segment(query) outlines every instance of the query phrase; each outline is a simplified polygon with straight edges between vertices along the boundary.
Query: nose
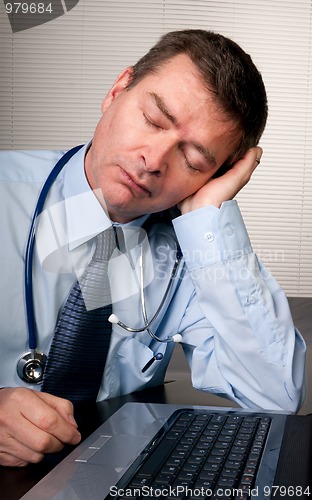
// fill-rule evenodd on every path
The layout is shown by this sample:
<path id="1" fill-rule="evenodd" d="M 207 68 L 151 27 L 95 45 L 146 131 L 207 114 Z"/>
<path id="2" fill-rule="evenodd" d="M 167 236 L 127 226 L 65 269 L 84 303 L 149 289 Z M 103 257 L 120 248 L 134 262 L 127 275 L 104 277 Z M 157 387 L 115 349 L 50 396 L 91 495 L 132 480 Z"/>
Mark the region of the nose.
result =
<path id="1" fill-rule="evenodd" d="M 148 146 L 144 150 L 142 156 L 144 163 L 144 167 L 146 171 L 150 173 L 159 177 L 164 174 L 168 167 L 173 153 L 174 145 L 172 141 L 165 140 L 160 137 L 155 140 L 150 141 Z"/>

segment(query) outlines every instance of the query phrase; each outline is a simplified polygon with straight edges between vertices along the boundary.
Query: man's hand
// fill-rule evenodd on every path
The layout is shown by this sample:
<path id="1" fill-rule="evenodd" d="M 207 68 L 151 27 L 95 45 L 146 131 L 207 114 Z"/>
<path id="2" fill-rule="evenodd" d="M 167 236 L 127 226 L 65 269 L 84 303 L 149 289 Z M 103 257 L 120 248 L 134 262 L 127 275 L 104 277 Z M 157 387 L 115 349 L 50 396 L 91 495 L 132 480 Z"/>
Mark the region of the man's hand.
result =
<path id="1" fill-rule="evenodd" d="M 47 394 L 24 388 L 2 388 L 0 392 L 0 465 L 13 466 L 23 466 L 29 463 L 36 463 L 43 459 L 44 454 L 58 451 L 62 449 L 65 443 L 75 445 L 80 441 L 81 437 L 73 416 L 73 407 L 70 401 Z"/>
<path id="2" fill-rule="evenodd" d="M 219 178 L 211 179 L 200 189 L 194 194 L 182 201 L 179 205 L 182 214 L 189 212 L 208 205 L 213 205 L 219 208 L 222 204 L 225 201 L 233 199 L 236 195 L 249 181 L 255 169 L 259 163 L 262 155 L 262 150 L 260 147 L 256 147 L 249 150 L 243 158 L 235 163 L 231 169 Z"/>

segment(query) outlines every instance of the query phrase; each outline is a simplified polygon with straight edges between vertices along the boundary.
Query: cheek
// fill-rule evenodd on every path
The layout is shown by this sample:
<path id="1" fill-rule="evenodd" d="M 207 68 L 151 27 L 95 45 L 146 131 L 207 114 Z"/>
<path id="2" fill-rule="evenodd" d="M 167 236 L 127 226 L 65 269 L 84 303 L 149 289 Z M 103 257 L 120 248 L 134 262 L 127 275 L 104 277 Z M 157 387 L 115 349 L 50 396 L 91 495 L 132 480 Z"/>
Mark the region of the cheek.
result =
<path id="1" fill-rule="evenodd" d="M 180 186 L 180 192 L 182 192 L 188 196 L 195 193 L 207 183 L 211 178 L 213 174 L 202 174 L 198 172 L 187 173 L 183 177 L 181 176 L 179 184 Z M 175 184 L 177 184 L 177 177 L 175 180 Z"/>
<path id="2" fill-rule="evenodd" d="M 197 192 L 207 181 L 207 179 L 193 179 L 189 176 L 180 176 L 179 177 L 175 176 L 170 183 L 168 187 L 168 191 L 170 191 L 170 197 L 173 205 L 181 201 Z"/>
<path id="3" fill-rule="evenodd" d="M 114 102 L 109 108 L 105 110 L 97 126 L 94 136 L 94 141 L 98 149 L 108 151 L 113 148 L 119 147 L 120 139 L 125 136 L 125 130 L 124 121 L 119 112 L 118 107 L 114 106 Z"/>

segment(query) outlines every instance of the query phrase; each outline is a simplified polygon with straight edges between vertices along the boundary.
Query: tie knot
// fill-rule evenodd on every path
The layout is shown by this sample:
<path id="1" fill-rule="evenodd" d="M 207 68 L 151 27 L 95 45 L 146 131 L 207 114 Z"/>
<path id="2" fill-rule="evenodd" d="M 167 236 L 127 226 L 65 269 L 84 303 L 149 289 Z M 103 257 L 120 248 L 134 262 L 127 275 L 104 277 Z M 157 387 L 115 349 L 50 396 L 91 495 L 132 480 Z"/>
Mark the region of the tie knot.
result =
<path id="1" fill-rule="evenodd" d="M 96 239 L 96 247 L 93 256 L 92 260 L 101 261 L 108 261 L 110 258 L 113 252 L 116 247 L 116 240 L 114 230 L 112 226 L 98 235 Z"/>

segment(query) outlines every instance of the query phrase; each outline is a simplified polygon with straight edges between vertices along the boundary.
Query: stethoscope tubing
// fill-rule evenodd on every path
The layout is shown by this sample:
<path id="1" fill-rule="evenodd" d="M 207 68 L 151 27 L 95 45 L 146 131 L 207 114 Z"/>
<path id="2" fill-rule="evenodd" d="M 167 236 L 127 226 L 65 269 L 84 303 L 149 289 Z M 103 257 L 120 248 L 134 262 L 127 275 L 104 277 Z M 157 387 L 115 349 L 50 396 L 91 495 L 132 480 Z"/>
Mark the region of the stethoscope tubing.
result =
<path id="1" fill-rule="evenodd" d="M 50 173 L 45 182 L 40 193 L 33 215 L 26 247 L 25 258 L 25 268 L 24 283 L 25 297 L 26 315 L 28 330 L 29 349 L 34 352 L 37 348 L 37 332 L 34 308 L 33 291 L 33 282 L 32 278 L 33 268 L 33 260 L 35 237 L 35 233 L 38 217 L 42 211 L 49 191 L 56 178 L 64 166 L 69 160 L 83 145 L 79 145 L 66 152 L 56 164 Z"/>
<path id="2" fill-rule="evenodd" d="M 175 260 L 170 276 L 168 284 L 165 291 L 162 299 L 157 309 L 152 318 L 148 321 L 146 309 L 144 289 L 144 284 L 143 255 L 141 255 L 141 277 L 140 281 L 141 285 L 141 304 L 144 322 L 145 322 L 145 326 L 141 329 L 137 329 L 134 331 L 142 331 L 147 330 L 154 340 L 161 341 L 158 337 L 149 330 L 149 328 L 158 316 L 166 300 L 170 290 L 172 283 L 174 280 L 177 273 L 178 267 L 180 260 L 178 252 L 178 248 Z M 164 341 L 168 341 L 170 339 L 163 339 Z"/>

